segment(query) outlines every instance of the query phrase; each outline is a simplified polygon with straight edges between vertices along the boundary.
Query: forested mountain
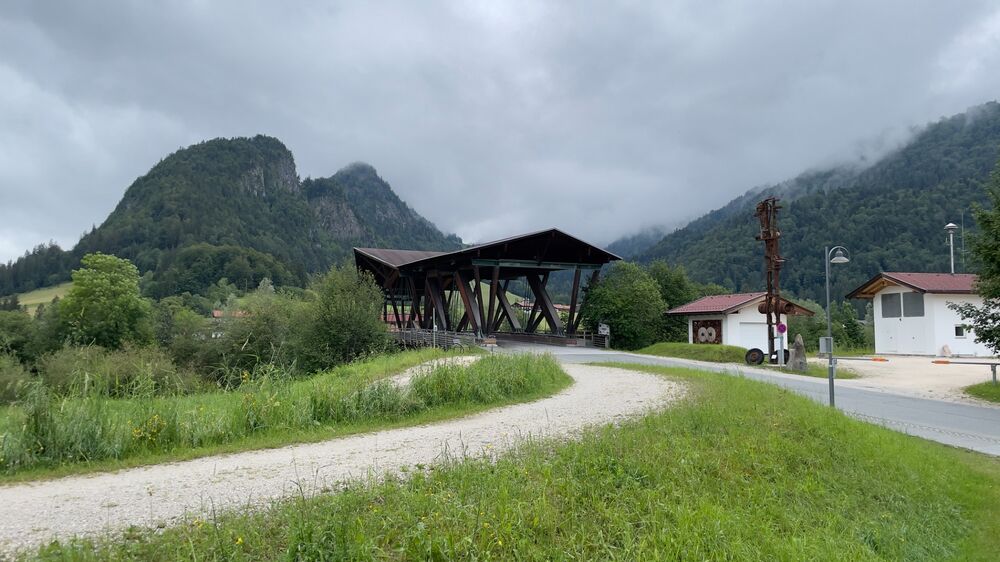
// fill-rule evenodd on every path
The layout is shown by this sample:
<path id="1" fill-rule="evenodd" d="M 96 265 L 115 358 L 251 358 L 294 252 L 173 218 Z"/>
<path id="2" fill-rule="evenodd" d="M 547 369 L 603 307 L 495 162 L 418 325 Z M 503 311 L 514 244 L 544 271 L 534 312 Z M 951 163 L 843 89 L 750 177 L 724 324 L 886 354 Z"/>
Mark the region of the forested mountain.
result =
<path id="1" fill-rule="evenodd" d="M 321 229 L 336 241 L 346 243 L 350 246 L 360 245 L 423 250 L 450 250 L 462 248 L 462 241 L 455 235 L 443 235 L 435 225 L 417 213 L 398 197 L 371 165 L 355 162 L 328 178 L 310 179 L 303 181 L 302 186 L 307 198 L 316 211 Z"/>
<path id="2" fill-rule="evenodd" d="M 352 245 L 391 245 L 414 249 L 450 249 L 462 246 L 458 237 L 445 235 L 401 201 L 370 165 L 354 163 L 329 178 L 299 180 L 292 153 L 277 139 L 260 135 L 253 138 L 215 139 L 184 148 L 166 157 L 127 189 L 119 204 L 102 224 L 83 236 L 74 249 L 66 252 L 53 245 L 40 246 L 17 261 L 0 267 L 0 295 L 29 290 L 65 280 L 84 254 L 99 251 L 132 260 L 144 275 L 144 288 L 152 297 L 197 290 L 224 277 L 239 285 L 250 285 L 265 276 L 291 284 L 303 284 L 307 274 L 325 269 L 348 256 Z"/>
<path id="3" fill-rule="evenodd" d="M 864 168 L 844 167 L 806 173 L 788 182 L 754 190 L 674 232 L 641 254 L 640 261 L 649 262 L 659 258 L 684 266 L 695 281 L 719 283 L 734 291 L 763 290 L 763 244 L 754 239 L 760 224 L 753 214 L 755 204 L 771 193 L 783 198 L 780 219 L 782 255 L 788 260 L 782 274 L 782 290 L 821 302 L 824 292 L 823 246 L 843 245 L 850 249 L 851 263 L 834 267 L 832 281 L 834 296 L 842 296 L 881 270 L 948 271 L 948 254 L 943 227 L 947 223 L 964 221 L 966 229 L 974 227 L 969 210 L 972 204 L 986 202 L 982 186 L 1000 156 L 1000 104 L 992 102 L 927 126 L 904 146 Z M 956 240 L 956 271 L 973 270 L 960 253 L 961 241 Z"/>
<path id="4" fill-rule="evenodd" d="M 611 252 L 625 259 L 630 259 L 642 253 L 660 240 L 667 234 L 668 230 L 662 227 L 649 227 L 635 234 L 623 237 L 609 244 L 606 249 Z"/>

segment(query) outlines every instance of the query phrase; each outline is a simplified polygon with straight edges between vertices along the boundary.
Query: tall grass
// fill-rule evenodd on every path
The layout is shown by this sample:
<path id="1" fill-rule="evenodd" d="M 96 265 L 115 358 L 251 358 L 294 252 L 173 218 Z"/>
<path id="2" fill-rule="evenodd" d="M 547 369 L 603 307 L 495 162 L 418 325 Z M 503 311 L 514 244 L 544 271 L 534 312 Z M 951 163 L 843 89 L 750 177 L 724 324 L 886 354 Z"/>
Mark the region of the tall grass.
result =
<path id="1" fill-rule="evenodd" d="M 638 420 L 588 431 L 578 442 L 530 444 L 499 460 L 469 461 L 414 473 L 410 479 L 355 485 L 343 493 L 281 502 L 268 510 L 222 516 L 207 522 L 199 520 L 158 533 L 140 531 L 128 537 L 50 546 L 39 551 L 42 558 L 57 560 L 274 560 L 935 560 L 995 560 L 1000 548 L 996 522 L 1000 517 L 1000 461 L 942 446 L 857 421 L 774 386 L 738 378 L 722 379 L 693 371 L 629 366 L 678 378 L 694 385 L 685 402 Z"/>
<path id="2" fill-rule="evenodd" d="M 0 466 L 8 475 L 35 468 L 168 453 L 236 442 L 260 434 L 304 431 L 319 426 L 373 422 L 394 422 L 439 406 L 469 403 L 484 404 L 525 396 L 542 388 L 553 388 L 566 382 L 566 376 L 551 357 L 491 356 L 469 367 L 441 366 L 414 377 L 412 392 L 386 379 L 407 367 L 442 355 L 432 349 L 367 360 L 340 367 L 305 380 L 295 380 L 279 368 L 262 363 L 255 372 L 244 371 L 242 383 L 233 390 L 180 396 L 156 396 L 151 394 L 124 399 L 109 398 L 97 392 L 73 397 L 56 396 L 46 385 L 34 384 L 18 405 L 0 411 Z"/>

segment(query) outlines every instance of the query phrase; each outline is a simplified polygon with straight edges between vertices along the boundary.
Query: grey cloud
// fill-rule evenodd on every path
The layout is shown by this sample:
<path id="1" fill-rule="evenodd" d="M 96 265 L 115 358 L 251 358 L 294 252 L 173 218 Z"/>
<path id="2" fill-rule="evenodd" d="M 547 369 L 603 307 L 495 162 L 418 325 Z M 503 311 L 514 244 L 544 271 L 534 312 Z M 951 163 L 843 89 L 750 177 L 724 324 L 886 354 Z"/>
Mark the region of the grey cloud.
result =
<path id="1" fill-rule="evenodd" d="M 295 154 L 302 175 L 323 176 L 356 159 L 371 162 L 409 204 L 442 227 L 473 242 L 556 224 L 600 243 L 654 224 L 672 224 L 719 205 L 752 186 L 783 180 L 809 167 L 892 147 L 914 126 L 995 98 L 1000 78 L 994 71 L 1000 51 L 1000 17 L 990 3 L 888 2 L 657 2 L 624 4 L 511 2 L 499 3 L 399 2 L 358 3 L 174 2 L 46 3 L 23 1 L 0 6 L 0 259 L 8 259 L 49 238 L 71 246 L 82 231 L 103 220 L 130 183 L 173 149 L 207 138 L 265 133 L 280 137 Z"/>

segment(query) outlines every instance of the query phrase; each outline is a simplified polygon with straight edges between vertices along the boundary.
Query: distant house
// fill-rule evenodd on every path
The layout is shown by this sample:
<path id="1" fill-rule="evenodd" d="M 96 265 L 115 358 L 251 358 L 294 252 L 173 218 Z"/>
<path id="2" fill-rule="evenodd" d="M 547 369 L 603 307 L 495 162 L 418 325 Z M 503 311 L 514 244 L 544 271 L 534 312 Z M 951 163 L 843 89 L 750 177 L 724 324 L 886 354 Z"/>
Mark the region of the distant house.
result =
<path id="1" fill-rule="evenodd" d="M 873 301 L 875 345 L 875 353 L 884 354 L 992 356 L 987 346 L 975 342 L 974 332 L 962 322 L 959 315 L 948 307 L 948 303 L 967 303 L 982 304 L 982 298 L 976 294 L 974 288 L 976 276 L 972 274 L 884 272 L 879 274 L 846 296 L 855 299 L 869 299 Z"/>
<path id="2" fill-rule="evenodd" d="M 688 317 L 689 343 L 722 344 L 761 349 L 766 352 L 768 345 L 767 317 L 757 308 L 764 303 L 766 293 L 761 292 L 708 296 L 665 312 L 667 315 Z M 786 300 L 782 299 L 782 308 L 788 313 L 780 315 L 780 322 L 787 322 L 787 315 L 813 315 L 812 311 Z M 787 332 L 783 337 L 787 349 Z"/>
<path id="3" fill-rule="evenodd" d="M 217 339 L 222 337 L 226 334 L 223 329 L 223 320 L 231 318 L 242 318 L 249 317 L 249 312 L 240 310 L 231 310 L 213 309 L 211 313 L 212 322 L 211 339 Z"/>

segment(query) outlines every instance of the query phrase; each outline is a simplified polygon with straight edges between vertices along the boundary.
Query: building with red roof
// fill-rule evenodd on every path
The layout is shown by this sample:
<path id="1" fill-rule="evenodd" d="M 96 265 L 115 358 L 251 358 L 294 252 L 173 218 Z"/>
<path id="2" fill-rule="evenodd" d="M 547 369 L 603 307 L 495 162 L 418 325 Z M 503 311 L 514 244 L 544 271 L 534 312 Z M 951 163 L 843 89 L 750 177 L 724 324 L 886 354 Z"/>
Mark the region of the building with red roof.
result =
<path id="1" fill-rule="evenodd" d="M 975 334 L 948 305 L 969 303 L 981 305 L 983 300 L 975 291 L 976 274 L 960 274 L 912 272 L 882 272 L 848 294 L 848 298 L 873 300 L 875 352 L 879 354 L 900 354 L 946 356 L 992 356 L 986 345 L 975 342 Z"/>
<path id="2" fill-rule="evenodd" d="M 667 311 L 667 315 L 688 317 L 689 343 L 700 343 L 733 345 L 746 348 L 768 349 L 767 316 L 759 309 L 765 302 L 766 292 L 754 292 L 707 296 Z M 812 311 L 782 298 L 779 322 L 787 322 L 787 315 L 813 315 Z M 783 335 L 785 348 L 787 349 L 787 333 Z"/>

